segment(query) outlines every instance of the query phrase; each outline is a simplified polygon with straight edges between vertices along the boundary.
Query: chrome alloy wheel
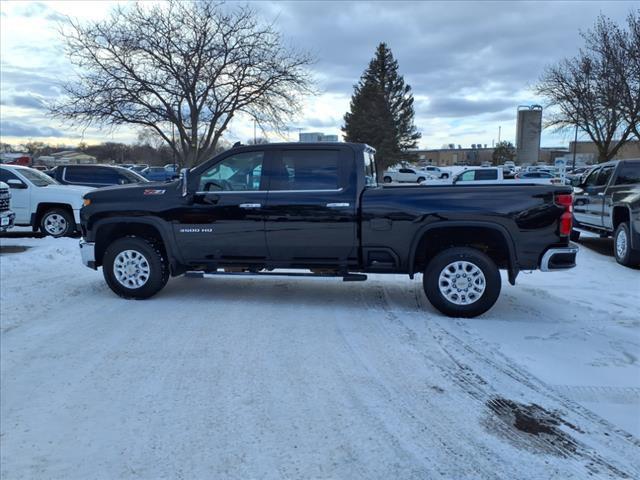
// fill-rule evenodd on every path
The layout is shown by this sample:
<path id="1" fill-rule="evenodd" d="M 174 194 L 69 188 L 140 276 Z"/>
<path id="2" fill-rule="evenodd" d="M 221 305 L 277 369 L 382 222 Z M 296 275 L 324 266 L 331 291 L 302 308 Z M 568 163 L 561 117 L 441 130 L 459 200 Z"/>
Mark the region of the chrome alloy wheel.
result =
<path id="1" fill-rule="evenodd" d="M 485 290 L 486 286 L 485 276 L 480 268 L 471 262 L 465 261 L 457 261 L 449 264 L 441 271 L 438 282 L 440 293 L 449 301 L 458 305 L 468 305 L 472 304 L 481 298 Z"/>
<path id="2" fill-rule="evenodd" d="M 146 257 L 136 250 L 124 250 L 117 255 L 113 264 L 113 272 L 118 282 L 125 287 L 131 289 L 139 288 L 145 285 L 149 279 L 150 273 L 150 266 Z"/>
<path id="3" fill-rule="evenodd" d="M 68 227 L 68 222 L 61 214 L 53 213 L 46 216 L 44 222 L 44 228 L 47 234 L 54 236 L 60 235 L 65 232 Z"/>
<path id="4" fill-rule="evenodd" d="M 616 237 L 615 242 L 616 251 L 618 258 L 624 258 L 626 254 L 627 250 L 627 237 L 626 230 L 621 227 Z"/>

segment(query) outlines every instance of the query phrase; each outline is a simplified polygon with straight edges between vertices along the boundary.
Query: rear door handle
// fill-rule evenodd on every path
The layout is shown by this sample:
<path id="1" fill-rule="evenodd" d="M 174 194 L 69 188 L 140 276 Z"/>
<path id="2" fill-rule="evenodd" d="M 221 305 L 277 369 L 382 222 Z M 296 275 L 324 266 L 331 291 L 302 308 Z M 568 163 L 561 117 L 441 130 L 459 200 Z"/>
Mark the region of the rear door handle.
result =
<path id="1" fill-rule="evenodd" d="M 350 203 L 346 202 L 340 202 L 336 203 L 328 203 L 327 202 L 326 207 L 331 208 L 340 208 L 349 207 L 350 205 Z"/>
<path id="2" fill-rule="evenodd" d="M 261 208 L 262 205 L 259 203 L 243 203 L 238 205 L 240 206 L 238 207 L 245 209 L 250 209 Z"/>

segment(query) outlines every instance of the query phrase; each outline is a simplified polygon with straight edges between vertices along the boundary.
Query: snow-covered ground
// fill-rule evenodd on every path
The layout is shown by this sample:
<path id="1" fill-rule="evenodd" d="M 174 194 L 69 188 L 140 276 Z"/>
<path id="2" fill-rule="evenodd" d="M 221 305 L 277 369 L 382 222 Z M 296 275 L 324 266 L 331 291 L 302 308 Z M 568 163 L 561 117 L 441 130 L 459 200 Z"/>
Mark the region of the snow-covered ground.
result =
<path id="1" fill-rule="evenodd" d="M 618 266 L 612 258 L 582 247 L 577 268 L 569 272 L 521 274 L 515 287 L 503 282 L 503 293 L 492 311 L 474 320 L 445 319 L 426 302 L 419 282 L 400 276 L 370 276 L 369 282 L 345 283 L 330 279 L 245 278 L 173 279 L 159 295 L 147 301 L 124 301 L 108 291 L 101 274 L 81 266 L 76 239 L 0 239 L 1 392 L 0 445 L 2 478 L 108 479 L 313 478 L 506 478 L 640 478 L 640 271 Z"/>

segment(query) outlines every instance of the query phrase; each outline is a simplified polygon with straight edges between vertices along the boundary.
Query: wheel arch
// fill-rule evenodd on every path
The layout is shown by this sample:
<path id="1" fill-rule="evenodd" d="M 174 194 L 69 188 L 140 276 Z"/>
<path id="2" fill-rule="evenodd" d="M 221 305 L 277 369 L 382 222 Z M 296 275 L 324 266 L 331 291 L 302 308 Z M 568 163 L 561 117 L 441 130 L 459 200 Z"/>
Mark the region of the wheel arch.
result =
<path id="1" fill-rule="evenodd" d="M 32 219 L 32 226 L 35 228 L 39 227 L 43 216 L 47 212 L 53 209 L 61 209 L 67 211 L 75 223 L 75 218 L 74 216 L 72 204 L 53 202 L 40 202 L 37 206 Z"/>
<path id="2" fill-rule="evenodd" d="M 137 217 L 125 218 L 119 218 L 98 220 L 93 226 L 95 246 L 95 257 L 96 267 L 102 265 L 105 251 L 109 245 L 119 238 L 130 236 L 136 236 L 156 240 L 165 255 L 169 264 L 172 275 L 177 275 L 180 271 L 180 263 L 173 245 L 171 233 L 167 231 L 161 222 L 151 218 L 141 218 Z"/>
<path id="3" fill-rule="evenodd" d="M 426 262 L 435 255 L 446 248 L 466 246 L 473 247 L 474 243 L 470 241 L 458 242 L 452 239 L 456 233 L 466 229 L 471 229 L 476 235 L 473 239 L 482 244 L 486 244 L 488 251 L 484 251 L 498 266 L 507 269 L 509 282 L 514 285 L 519 271 L 513 238 L 505 227 L 496 223 L 476 221 L 443 221 L 422 226 L 416 233 L 412 242 L 410 250 L 408 270 L 411 277 L 424 266 Z M 506 250 L 504 255 L 499 254 L 501 247 Z M 432 251 L 427 250 L 429 245 L 434 245 Z M 433 244 L 429 242 L 429 238 L 436 240 Z"/>

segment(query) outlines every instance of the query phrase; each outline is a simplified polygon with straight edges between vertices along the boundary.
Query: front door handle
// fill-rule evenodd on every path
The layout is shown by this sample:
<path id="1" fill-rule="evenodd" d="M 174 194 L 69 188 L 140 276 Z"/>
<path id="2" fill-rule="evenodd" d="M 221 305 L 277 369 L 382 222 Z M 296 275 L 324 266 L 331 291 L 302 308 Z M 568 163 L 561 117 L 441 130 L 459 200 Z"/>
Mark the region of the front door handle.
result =
<path id="1" fill-rule="evenodd" d="M 252 209 L 261 208 L 262 205 L 259 203 L 243 203 L 238 205 L 240 206 L 238 207 L 245 209 Z"/>
<path id="2" fill-rule="evenodd" d="M 331 208 L 340 208 L 349 207 L 350 205 L 350 203 L 346 202 L 340 202 L 336 203 L 328 203 L 327 202 L 326 207 Z"/>

